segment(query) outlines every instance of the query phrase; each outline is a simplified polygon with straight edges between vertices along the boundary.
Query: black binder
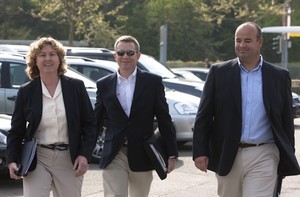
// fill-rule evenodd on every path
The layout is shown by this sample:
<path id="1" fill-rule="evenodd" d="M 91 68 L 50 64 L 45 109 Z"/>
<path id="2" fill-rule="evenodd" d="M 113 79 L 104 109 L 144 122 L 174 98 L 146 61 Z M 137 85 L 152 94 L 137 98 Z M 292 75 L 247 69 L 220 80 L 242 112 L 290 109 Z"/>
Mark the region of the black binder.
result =
<path id="1" fill-rule="evenodd" d="M 168 158 L 165 151 L 163 141 L 161 137 L 159 132 L 155 132 L 145 143 L 145 149 L 150 159 L 153 166 L 161 180 L 165 179 L 167 176 L 167 166 Z"/>
<path id="2" fill-rule="evenodd" d="M 18 172 L 18 176 L 22 176 L 26 175 L 30 166 L 32 162 L 36 152 L 37 142 L 35 139 L 33 139 L 30 141 L 24 142 L 22 149 L 21 156 L 20 164 Z"/>

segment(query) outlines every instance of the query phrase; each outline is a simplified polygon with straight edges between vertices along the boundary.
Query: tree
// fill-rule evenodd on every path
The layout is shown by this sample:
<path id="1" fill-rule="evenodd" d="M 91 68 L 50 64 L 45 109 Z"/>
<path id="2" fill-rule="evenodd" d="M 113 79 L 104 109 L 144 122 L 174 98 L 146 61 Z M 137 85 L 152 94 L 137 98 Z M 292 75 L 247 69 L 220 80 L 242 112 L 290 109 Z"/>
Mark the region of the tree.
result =
<path id="1" fill-rule="evenodd" d="M 118 24 L 123 27 L 122 34 L 129 34 L 134 36 L 140 41 L 142 52 L 158 58 L 159 54 L 160 34 L 160 26 L 166 24 L 168 27 L 168 53 L 167 55 L 169 60 L 175 60 L 180 59 L 185 61 L 190 60 L 204 59 L 209 55 L 210 51 L 204 49 L 210 48 L 209 43 L 210 38 L 205 36 L 210 33 L 211 29 L 209 24 L 197 19 L 199 14 L 194 12 L 194 9 L 189 1 L 183 0 L 179 0 L 175 1 L 171 0 L 130 0 L 128 3 L 120 13 L 128 17 L 121 20 L 116 20 L 115 24 Z"/>
<path id="2" fill-rule="evenodd" d="M 103 17 L 99 7 L 110 0 L 42 0 L 40 4 L 38 9 L 35 10 L 36 14 L 44 20 L 47 21 L 55 21 L 60 24 L 67 24 L 68 28 L 69 36 L 68 34 L 69 45 L 72 47 L 75 36 L 80 39 L 88 38 L 91 44 L 96 45 L 93 40 L 93 37 L 88 37 L 91 35 L 98 35 L 104 38 L 106 37 L 110 38 L 110 34 L 106 34 L 108 31 L 90 32 L 93 31 L 101 30 L 101 28 L 95 28 L 95 26 L 101 26 L 108 27 L 103 21 Z"/>
<path id="3" fill-rule="evenodd" d="M 211 22 L 214 27 L 214 30 L 212 35 L 214 39 L 214 47 L 215 53 L 218 57 L 218 59 L 222 60 L 231 58 L 235 57 L 234 46 L 234 32 L 238 25 L 242 23 L 247 21 L 251 21 L 259 23 L 269 16 L 279 16 L 281 13 L 281 8 L 282 4 L 272 4 L 272 0 L 258 0 L 254 1 L 244 0 L 219 0 L 215 1 L 211 0 L 189 0 L 194 6 L 198 11 L 199 13 L 203 13 L 204 17 L 202 18 L 206 21 Z"/>
<path id="4" fill-rule="evenodd" d="M 29 35 L 31 30 L 23 24 L 18 22 L 21 20 L 15 20 L 18 19 L 24 18 L 25 15 L 22 9 L 20 9 L 20 8 L 24 2 L 25 1 L 11 0 L 0 0 L 0 5 L 1 9 L 0 16 L 0 37 L 3 39 L 24 38 L 25 38 Z"/>

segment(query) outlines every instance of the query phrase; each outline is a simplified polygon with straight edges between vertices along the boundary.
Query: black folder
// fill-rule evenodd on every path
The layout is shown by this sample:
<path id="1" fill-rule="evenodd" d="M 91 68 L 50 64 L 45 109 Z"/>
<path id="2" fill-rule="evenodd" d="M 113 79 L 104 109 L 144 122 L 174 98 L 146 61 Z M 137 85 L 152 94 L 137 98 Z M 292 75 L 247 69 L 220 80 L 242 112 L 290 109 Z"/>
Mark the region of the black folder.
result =
<path id="1" fill-rule="evenodd" d="M 168 158 L 165 151 L 163 141 L 161 137 L 159 132 L 155 132 L 145 143 L 145 149 L 147 153 L 154 168 L 161 180 L 165 179 L 167 176 L 167 166 Z"/>
<path id="2" fill-rule="evenodd" d="M 30 166 L 32 162 L 36 152 L 37 142 L 35 139 L 33 139 L 30 141 L 24 142 L 22 149 L 21 156 L 20 164 L 18 173 L 18 176 L 22 176 L 26 175 Z"/>

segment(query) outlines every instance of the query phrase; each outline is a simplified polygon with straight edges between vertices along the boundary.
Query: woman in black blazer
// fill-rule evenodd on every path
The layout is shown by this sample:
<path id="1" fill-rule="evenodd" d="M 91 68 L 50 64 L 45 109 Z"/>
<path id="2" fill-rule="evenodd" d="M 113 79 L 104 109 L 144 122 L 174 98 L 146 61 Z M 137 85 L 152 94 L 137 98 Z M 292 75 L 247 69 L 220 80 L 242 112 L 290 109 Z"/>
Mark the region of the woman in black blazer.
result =
<path id="1" fill-rule="evenodd" d="M 26 58 L 27 65 L 26 72 L 31 81 L 21 86 L 19 90 L 11 123 L 12 126 L 7 139 L 7 161 L 11 179 L 18 179 L 23 178 L 17 175 L 19 169 L 18 165 L 23 140 L 27 141 L 34 137 L 37 141 L 38 145 L 35 157 L 30 167 L 29 172 L 23 179 L 24 196 L 32 197 L 49 196 L 52 189 L 54 196 L 81 196 L 81 191 L 83 176 L 88 169 L 88 162 L 91 158 L 91 155 L 96 142 L 96 131 L 95 118 L 92 106 L 84 85 L 82 81 L 64 76 L 67 69 L 67 65 L 64 58 L 65 54 L 63 46 L 57 41 L 50 37 L 43 37 L 36 41 L 30 45 L 30 50 Z"/>

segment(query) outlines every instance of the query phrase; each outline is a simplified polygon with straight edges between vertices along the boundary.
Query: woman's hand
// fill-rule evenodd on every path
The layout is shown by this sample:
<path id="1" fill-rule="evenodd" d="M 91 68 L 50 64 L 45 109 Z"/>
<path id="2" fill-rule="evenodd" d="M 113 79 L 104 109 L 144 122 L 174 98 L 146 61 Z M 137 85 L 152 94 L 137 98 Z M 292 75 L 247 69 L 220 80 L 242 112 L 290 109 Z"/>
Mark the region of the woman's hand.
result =
<path id="1" fill-rule="evenodd" d="M 12 179 L 18 180 L 22 178 L 22 177 L 17 175 L 17 173 L 19 169 L 18 165 L 14 162 L 13 162 L 8 165 L 10 176 L 11 180 Z"/>
<path id="2" fill-rule="evenodd" d="M 75 170 L 75 175 L 76 177 L 84 175 L 87 171 L 89 167 L 89 165 L 86 158 L 83 156 L 79 155 L 76 159 L 73 166 L 73 170 Z"/>

